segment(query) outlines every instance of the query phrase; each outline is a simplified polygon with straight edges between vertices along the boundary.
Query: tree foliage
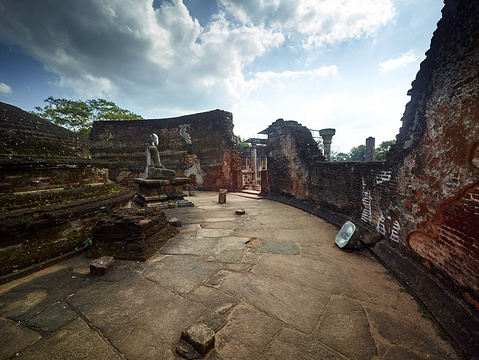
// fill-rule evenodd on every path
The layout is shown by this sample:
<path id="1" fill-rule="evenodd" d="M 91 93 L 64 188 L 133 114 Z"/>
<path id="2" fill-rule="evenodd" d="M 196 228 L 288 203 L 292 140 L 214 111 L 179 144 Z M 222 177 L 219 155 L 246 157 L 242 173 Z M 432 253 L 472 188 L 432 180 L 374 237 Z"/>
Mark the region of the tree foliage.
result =
<path id="1" fill-rule="evenodd" d="M 120 108 L 113 102 L 102 99 L 95 99 L 84 101 L 78 100 L 56 99 L 51 96 L 44 100 L 47 104 L 44 108 L 37 106 L 32 113 L 40 117 L 78 133 L 88 136 L 90 130 L 94 121 L 99 120 L 129 120 L 142 119 L 142 117 L 127 110 Z"/>
<path id="2" fill-rule="evenodd" d="M 340 162 L 350 161 L 350 158 L 348 154 L 342 152 L 338 152 L 338 153 L 331 157 L 332 162 L 333 161 Z"/>
<path id="3" fill-rule="evenodd" d="M 350 161 L 365 161 L 366 147 L 365 145 L 360 145 L 356 147 L 354 147 L 352 148 L 348 155 L 349 155 Z"/>
<path id="4" fill-rule="evenodd" d="M 394 143 L 395 145 L 395 140 L 390 140 L 386 141 L 383 141 L 375 150 L 375 159 L 378 160 L 386 160 L 387 153 L 388 153 L 390 148 Z"/>

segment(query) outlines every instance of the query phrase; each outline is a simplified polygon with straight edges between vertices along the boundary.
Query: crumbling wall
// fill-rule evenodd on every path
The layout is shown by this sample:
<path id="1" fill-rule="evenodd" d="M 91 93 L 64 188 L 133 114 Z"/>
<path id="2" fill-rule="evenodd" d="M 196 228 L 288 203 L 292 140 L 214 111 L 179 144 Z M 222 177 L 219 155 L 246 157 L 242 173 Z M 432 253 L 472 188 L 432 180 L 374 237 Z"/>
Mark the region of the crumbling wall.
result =
<path id="1" fill-rule="evenodd" d="M 396 146 L 390 152 L 389 159 L 399 190 L 397 198 L 399 221 L 401 225 L 400 246 L 438 276 L 461 291 L 467 299 L 479 308 L 479 228 L 479 79 L 479 9 L 473 1 L 446 1 L 441 19 L 432 39 L 430 48 L 410 91 L 411 101 L 407 104 Z"/>
<path id="2" fill-rule="evenodd" d="M 411 101 L 407 104 L 396 144 L 391 150 L 386 163 L 313 163 L 306 150 L 309 145 L 292 135 L 289 122 L 276 122 L 268 128 L 269 176 L 272 193 L 291 195 L 300 200 L 309 200 L 330 212 L 342 215 L 374 229 L 404 253 L 421 264 L 444 283 L 457 291 L 474 306 L 479 309 L 479 198 L 479 28 L 479 9 L 474 2 L 462 0 L 448 0 L 443 10 L 443 15 L 433 36 L 430 48 L 410 91 Z"/>
<path id="3" fill-rule="evenodd" d="M 88 151 L 88 139 L 82 135 L 77 134 L 14 106 L 0 102 L 0 156 L 6 156 L 10 157 L 17 156 L 48 157 L 87 158 L 89 154 Z"/>
<path id="4" fill-rule="evenodd" d="M 159 138 L 159 149 L 162 164 L 166 167 L 175 170 L 178 176 L 190 177 L 193 183 L 199 187 L 216 189 L 220 188 L 235 189 L 235 182 L 233 174 L 240 159 L 239 149 L 234 142 L 232 113 L 220 110 L 206 112 L 174 118 L 162 119 L 120 121 L 107 121 L 95 122 L 90 133 L 90 151 L 93 158 L 106 160 L 110 165 L 110 178 L 118 183 L 131 184 L 131 179 L 143 176 L 146 164 L 145 152 L 148 136 L 152 133 L 156 133 Z"/>
<path id="5" fill-rule="evenodd" d="M 269 185 L 272 192 L 291 196 L 302 200 L 308 198 L 310 193 L 309 181 L 314 166 L 317 162 L 324 159 L 321 152 L 308 129 L 295 121 L 285 121 L 282 119 L 277 119 L 267 130 L 268 135 L 267 152 L 267 158 L 269 178 Z"/>
<path id="6" fill-rule="evenodd" d="M 0 275 L 4 275 L 71 251 L 82 246 L 90 236 L 90 230 L 97 220 L 116 208 L 125 204 L 133 198 L 134 191 L 109 183 L 107 163 L 88 158 L 88 139 L 8 104 L 0 103 L 0 132 L 1 136 L 0 153 L 0 249 Z"/>

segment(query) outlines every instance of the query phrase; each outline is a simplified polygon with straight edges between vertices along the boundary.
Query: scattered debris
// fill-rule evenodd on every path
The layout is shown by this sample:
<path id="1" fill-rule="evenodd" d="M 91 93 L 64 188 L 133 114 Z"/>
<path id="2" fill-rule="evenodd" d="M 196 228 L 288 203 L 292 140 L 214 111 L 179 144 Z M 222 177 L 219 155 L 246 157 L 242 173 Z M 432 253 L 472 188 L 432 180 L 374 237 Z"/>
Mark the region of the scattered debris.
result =
<path id="1" fill-rule="evenodd" d="M 104 256 L 93 260 L 90 264 L 90 274 L 94 276 L 102 276 L 113 270 L 114 266 L 114 258 L 111 256 Z"/>
<path id="2" fill-rule="evenodd" d="M 169 224 L 175 227 L 180 227 L 182 226 L 182 222 L 179 218 L 175 217 L 172 218 L 168 220 Z"/>
<path id="3" fill-rule="evenodd" d="M 203 324 L 192 324 L 182 331 L 181 338 L 183 340 L 192 346 L 200 355 L 205 356 L 208 352 L 214 348 L 215 340 L 215 335 L 214 331 L 210 329 L 207 325 Z"/>
<path id="4" fill-rule="evenodd" d="M 257 247 L 262 246 L 263 242 L 262 240 L 256 237 L 252 237 L 252 238 L 245 242 L 246 245 L 252 247 Z"/>

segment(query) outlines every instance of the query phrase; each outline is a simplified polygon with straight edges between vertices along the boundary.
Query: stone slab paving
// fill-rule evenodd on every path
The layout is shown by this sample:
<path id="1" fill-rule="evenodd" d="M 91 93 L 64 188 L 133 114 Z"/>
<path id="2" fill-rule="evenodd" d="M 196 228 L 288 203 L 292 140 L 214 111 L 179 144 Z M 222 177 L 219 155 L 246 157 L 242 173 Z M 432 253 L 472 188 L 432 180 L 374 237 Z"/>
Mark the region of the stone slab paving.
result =
<path id="1" fill-rule="evenodd" d="M 374 359 L 383 360 L 460 359 L 448 344 L 441 338 L 431 322 L 421 316 L 416 301 L 365 251 L 350 253 L 342 251 L 333 244 L 338 228 L 304 211 L 257 197 L 228 193 L 226 204 L 217 204 L 218 194 L 213 192 L 196 192 L 196 196 L 189 198 L 196 207 L 165 210 L 168 218 L 178 217 L 183 224 L 178 235 L 146 262 L 115 261 L 115 270 L 99 278 L 89 275 L 89 258 L 79 256 L 26 277 L 0 286 L 0 359 L 178 359 L 175 349 L 182 332 L 190 325 L 203 323 L 215 332 L 215 348 L 204 358 L 221 360 L 234 359 Z M 236 215 L 236 209 L 245 209 L 245 215 Z"/>

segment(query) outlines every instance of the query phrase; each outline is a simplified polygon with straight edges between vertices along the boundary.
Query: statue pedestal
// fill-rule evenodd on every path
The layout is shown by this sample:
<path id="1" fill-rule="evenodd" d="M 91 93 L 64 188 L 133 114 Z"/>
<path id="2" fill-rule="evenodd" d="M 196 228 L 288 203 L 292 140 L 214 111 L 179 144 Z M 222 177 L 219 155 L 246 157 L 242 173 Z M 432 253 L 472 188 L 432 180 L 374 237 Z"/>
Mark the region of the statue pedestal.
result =
<path id="1" fill-rule="evenodd" d="M 139 189 L 135 201 L 145 207 L 161 207 L 165 208 L 172 207 L 181 207 L 194 206 L 192 203 L 184 199 L 183 186 L 191 181 L 190 178 L 182 177 L 173 177 L 168 179 L 150 179 L 136 178 L 132 180 L 139 186 Z"/>

